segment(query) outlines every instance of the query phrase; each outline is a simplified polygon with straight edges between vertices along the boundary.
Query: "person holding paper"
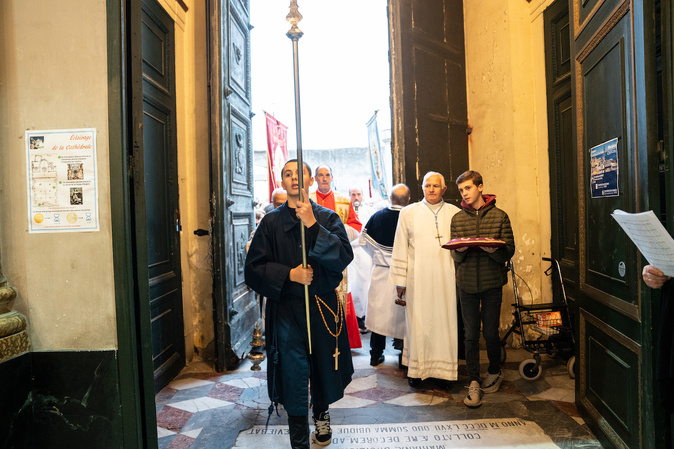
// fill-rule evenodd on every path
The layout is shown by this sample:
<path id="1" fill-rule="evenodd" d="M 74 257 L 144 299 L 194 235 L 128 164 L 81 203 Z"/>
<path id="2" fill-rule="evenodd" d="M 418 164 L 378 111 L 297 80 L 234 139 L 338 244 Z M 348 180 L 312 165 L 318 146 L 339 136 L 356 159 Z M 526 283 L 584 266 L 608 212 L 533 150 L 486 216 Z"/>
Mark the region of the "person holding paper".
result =
<path id="1" fill-rule="evenodd" d="M 496 196 L 483 194 L 483 178 L 477 171 L 466 171 L 457 178 L 456 183 L 463 200 L 461 204 L 462 210 L 453 217 L 451 225 L 451 239 L 488 237 L 501 240 L 506 243 L 501 246 L 464 246 L 450 251 L 456 265 L 456 278 L 465 332 L 465 353 L 466 367 L 470 380 L 468 396 L 463 400 L 466 406 L 474 408 L 481 406 L 483 393 L 494 393 L 498 390 L 503 379 L 500 360 L 501 350 L 499 331 L 499 324 L 502 296 L 502 288 L 507 282 L 507 271 L 506 262 L 514 255 L 515 247 L 513 233 L 508 215 L 503 211 L 495 206 Z M 480 383 L 479 339 L 480 335 L 480 321 L 486 343 L 489 362 L 488 373 L 484 381 Z"/>
<path id="2" fill-rule="evenodd" d="M 662 271 L 655 267 L 651 265 L 646 265 L 642 271 L 642 275 L 643 279 L 647 286 L 656 289 L 662 288 L 665 283 L 672 278 L 666 275 Z"/>

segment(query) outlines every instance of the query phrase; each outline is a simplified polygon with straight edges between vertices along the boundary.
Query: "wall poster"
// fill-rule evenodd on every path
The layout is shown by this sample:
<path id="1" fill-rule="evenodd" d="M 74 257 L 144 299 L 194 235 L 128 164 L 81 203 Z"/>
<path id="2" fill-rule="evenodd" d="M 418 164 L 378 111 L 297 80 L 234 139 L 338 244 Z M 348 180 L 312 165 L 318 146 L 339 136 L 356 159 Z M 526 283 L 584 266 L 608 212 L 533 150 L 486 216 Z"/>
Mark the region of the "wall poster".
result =
<path id="1" fill-rule="evenodd" d="M 591 198 L 612 197 L 619 196 L 619 189 L 618 184 L 619 170 L 617 146 L 618 138 L 614 139 L 596 146 L 590 149 L 590 155 L 591 169 L 590 174 Z"/>
<path id="2" fill-rule="evenodd" d="M 26 146 L 29 228 L 29 233 L 99 231 L 96 150 L 96 129 L 84 129 L 50 130 L 30 130 L 25 133 Z"/>

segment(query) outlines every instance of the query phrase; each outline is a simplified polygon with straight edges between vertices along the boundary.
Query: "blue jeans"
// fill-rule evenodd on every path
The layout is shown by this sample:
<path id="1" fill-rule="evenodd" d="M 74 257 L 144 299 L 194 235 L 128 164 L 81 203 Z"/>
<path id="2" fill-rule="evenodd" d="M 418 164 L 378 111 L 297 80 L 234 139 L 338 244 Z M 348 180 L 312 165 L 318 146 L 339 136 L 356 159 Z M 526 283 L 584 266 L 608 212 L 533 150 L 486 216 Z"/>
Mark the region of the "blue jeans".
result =
<path id="1" fill-rule="evenodd" d="M 499 332 L 499 326 L 502 297 L 502 288 L 495 288 L 476 294 L 470 294 L 460 290 L 459 292 L 465 335 L 465 356 L 467 371 L 470 381 L 474 380 L 480 382 L 480 355 L 479 351 L 480 323 L 482 323 L 482 331 L 485 339 L 489 364 L 488 373 L 497 375 L 500 371 L 501 346 Z"/>

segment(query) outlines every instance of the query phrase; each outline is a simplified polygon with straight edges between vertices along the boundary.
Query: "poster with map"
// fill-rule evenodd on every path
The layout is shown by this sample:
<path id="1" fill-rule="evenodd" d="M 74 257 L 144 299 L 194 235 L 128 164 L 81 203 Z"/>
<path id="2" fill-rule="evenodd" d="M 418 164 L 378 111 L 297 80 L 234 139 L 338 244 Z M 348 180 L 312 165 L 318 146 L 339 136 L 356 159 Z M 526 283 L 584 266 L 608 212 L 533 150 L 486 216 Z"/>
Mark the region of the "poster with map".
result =
<path id="1" fill-rule="evenodd" d="M 84 129 L 52 130 L 30 130 L 25 133 L 26 148 L 29 228 L 30 233 L 99 231 L 97 179 L 96 150 L 96 129 Z"/>

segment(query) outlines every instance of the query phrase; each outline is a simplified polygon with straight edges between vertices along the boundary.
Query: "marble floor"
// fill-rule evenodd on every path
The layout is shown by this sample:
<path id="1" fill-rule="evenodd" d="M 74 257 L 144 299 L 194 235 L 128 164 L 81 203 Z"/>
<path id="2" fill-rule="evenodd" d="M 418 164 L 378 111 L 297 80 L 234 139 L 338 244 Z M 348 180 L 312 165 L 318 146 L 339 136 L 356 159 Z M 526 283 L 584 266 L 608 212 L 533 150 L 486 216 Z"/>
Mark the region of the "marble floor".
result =
<path id="1" fill-rule="evenodd" d="M 574 404 L 574 380 L 569 377 L 565 360 L 544 355 L 542 363 L 543 372 L 539 379 L 532 381 L 522 379 L 518 370 L 520 362 L 531 357 L 525 350 L 509 350 L 503 370 L 505 378 L 498 393 L 484 395 L 482 407 L 470 410 L 462 402 L 467 392 L 467 380 L 463 364 L 459 369 L 459 379 L 455 382 L 427 379 L 417 387 L 410 387 L 404 371 L 398 368 L 398 352 L 387 342 L 386 361 L 375 368 L 369 365 L 369 333 L 363 336 L 363 348 L 352 350 L 355 371 L 353 380 L 346 391 L 345 397 L 330 407 L 333 427 L 346 426 L 391 424 L 441 422 L 481 422 L 485 420 L 516 419 L 539 427 L 555 448 L 602 448 L 581 419 Z M 191 363 L 166 387 L 156 395 L 157 427 L 160 449 L 204 449 L 254 446 L 236 444 L 239 433 L 263 426 L 267 423 L 270 402 L 266 391 L 266 361 L 261 364 L 262 371 L 252 371 L 250 362 L 246 360 L 234 371 L 219 373 L 203 362 Z M 269 426 L 287 427 L 286 415 L 281 407 L 269 417 Z M 550 447 L 531 443 L 527 430 L 521 430 L 521 442 L 507 447 Z M 390 447 L 442 447 L 446 446 L 418 446 L 394 445 Z M 482 445 L 477 442 L 472 447 L 497 447 L 491 444 Z M 279 440 L 288 448 L 287 435 Z M 366 447 L 359 445 L 345 446 L 332 444 L 341 447 Z M 486 360 L 486 353 L 481 353 L 481 361 Z"/>

